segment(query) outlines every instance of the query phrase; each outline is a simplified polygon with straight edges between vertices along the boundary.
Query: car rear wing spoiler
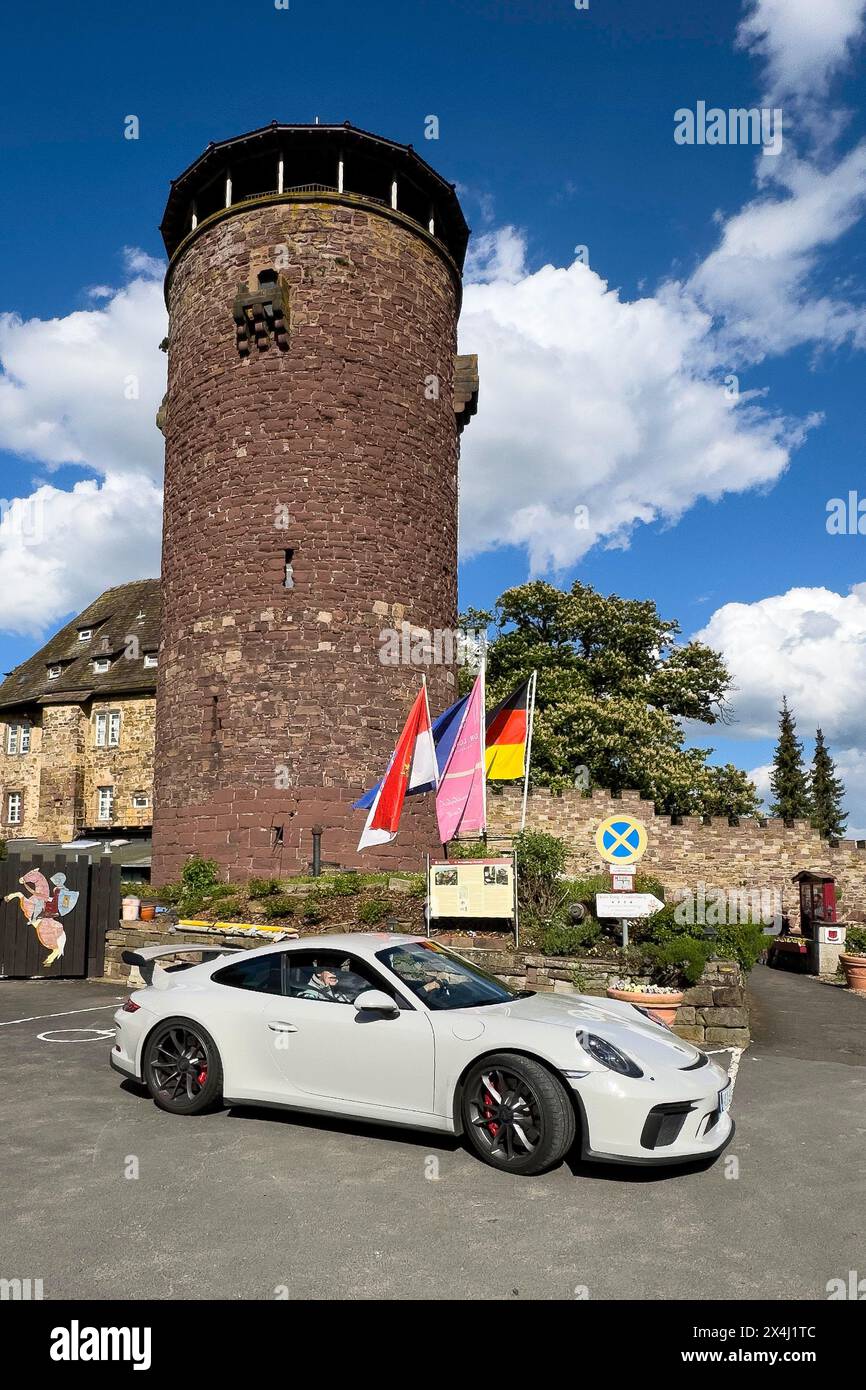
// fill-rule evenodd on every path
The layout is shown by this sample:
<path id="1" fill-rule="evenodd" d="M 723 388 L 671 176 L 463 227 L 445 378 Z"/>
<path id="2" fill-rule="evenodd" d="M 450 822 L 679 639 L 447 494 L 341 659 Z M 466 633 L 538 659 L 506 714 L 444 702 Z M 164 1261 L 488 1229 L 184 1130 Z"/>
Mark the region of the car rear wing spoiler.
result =
<path id="1" fill-rule="evenodd" d="M 159 957 L 171 957 L 195 953 L 201 954 L 204 960 L 244 951 L 243 947 L 189 943 L 185 944 L 124 949 L 121 956 L 123 962 L 138 969 L 146 985 L 158 987 L 167 982 L 167 972 L 159 968 Z"/>

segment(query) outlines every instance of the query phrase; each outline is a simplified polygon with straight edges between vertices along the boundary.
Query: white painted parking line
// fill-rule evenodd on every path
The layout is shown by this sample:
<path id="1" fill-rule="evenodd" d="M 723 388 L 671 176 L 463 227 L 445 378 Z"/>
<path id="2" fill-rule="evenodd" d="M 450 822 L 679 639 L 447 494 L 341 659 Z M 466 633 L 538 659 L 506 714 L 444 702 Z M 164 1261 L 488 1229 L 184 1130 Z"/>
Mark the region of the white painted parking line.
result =
<path id="1" fill-rule="evenodd" d="M 124 996 L 118 996 L 112 1003 L 99 1006 L 93 1006 L 86 1008 L 23 1018 L 0 1022 L 0 1027 L 10 1026 L 21 1023 L 79 1014 L 107 1009 L 116 1009 L 117 1004 L 123 1000 Z"/>
<path id="2" fill-rule="evenodd" d="M 38 1040 L 53 1043 L 59 1042 L 68 1043 L 77 1043 L 101 1040 L 115 1036 L 116 1029 L 74 1028 L 68 1029 L 56 1029 L 48 1030 L 37 1035 Z M 74 1037 L 64 1036 L 72 1033 L 89 1035 Z"/>
<path id="3" fill-rule="evenodd" d="M 728 1070 L 729 1079 L 731 1084 L 731 1091 L 732 1097 L 738 1074 L 740 1062 L 745 1049 L 741 1047 L 733 1047 L 731 1048 L 726 1048 L 707 1050 L 706 1055 L 719 1055 L 722 1053 L 730 1053 L 731 1061 Z"/>

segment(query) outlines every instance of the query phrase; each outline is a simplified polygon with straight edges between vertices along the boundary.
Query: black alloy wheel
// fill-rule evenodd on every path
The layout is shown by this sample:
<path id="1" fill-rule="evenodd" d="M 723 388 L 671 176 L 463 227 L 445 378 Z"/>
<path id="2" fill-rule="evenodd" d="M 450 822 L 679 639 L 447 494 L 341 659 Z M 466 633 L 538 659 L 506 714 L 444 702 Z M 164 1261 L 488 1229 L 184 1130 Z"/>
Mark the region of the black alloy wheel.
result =
<path id="1" fill-rule="evenodd" d="M 155 1029 L 147 1043 L 143 1072 L 146 1085 L 157 1106 L 174 1114 L 197 1114 L 210 1107 L 220 1095 L 222 1079 L 221 1065 L 216 1047 L 209 1034 L 199 1025 L 183 1019 L 168 1019 Z"/>

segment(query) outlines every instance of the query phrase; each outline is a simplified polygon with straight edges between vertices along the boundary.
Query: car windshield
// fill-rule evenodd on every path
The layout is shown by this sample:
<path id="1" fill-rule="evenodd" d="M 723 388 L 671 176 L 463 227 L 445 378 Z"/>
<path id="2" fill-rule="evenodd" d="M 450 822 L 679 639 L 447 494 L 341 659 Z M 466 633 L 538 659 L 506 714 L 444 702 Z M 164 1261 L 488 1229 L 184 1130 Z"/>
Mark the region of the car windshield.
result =
<path id="1" fill-rule="evenodd" d="M 396 945 L 377 953 L 377 958 L 431 1010 L 448 1010 L 504 1003 L 524 996 L 532 991 L 515 991 L 494 976 L 448 951 L 437 943 L 427 941 Z"/>

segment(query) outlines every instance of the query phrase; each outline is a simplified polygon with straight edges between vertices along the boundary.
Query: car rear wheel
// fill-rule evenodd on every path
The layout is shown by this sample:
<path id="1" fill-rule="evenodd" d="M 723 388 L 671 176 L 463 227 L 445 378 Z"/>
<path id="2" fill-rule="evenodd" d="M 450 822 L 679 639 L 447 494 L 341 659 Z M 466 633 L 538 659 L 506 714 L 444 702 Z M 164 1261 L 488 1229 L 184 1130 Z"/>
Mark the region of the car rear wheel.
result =
<path id="1" fill-rule="evenodd" d="M 539 1062 L 517 1054 L 501 1053 L 481 1060 L 467 1074 L 463 1090 L 462 1111 L 464 1130 L 474 1151 L 486 1162 L 497 1168 L 524 1175 L 534 1175 L 558 1164 L 573 1145 L 576 1127 L 573 1105 L 562 1083 Z"/>
<path id="2" fill-rule="evenodd" d="M 157 1026 L 147 1042 L 144 1059 L 143 1074 L 146 1086 L 157 1106 L 174 1114 L 197 1114 L 214 1105 L 221 1095 L 222 1073 L 219 1055 L 213 1039 L 200 1025 L 182 1018 L 170 1018 Z"/>

